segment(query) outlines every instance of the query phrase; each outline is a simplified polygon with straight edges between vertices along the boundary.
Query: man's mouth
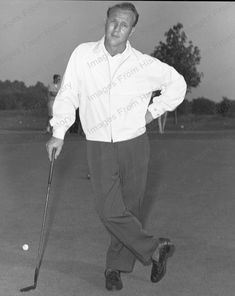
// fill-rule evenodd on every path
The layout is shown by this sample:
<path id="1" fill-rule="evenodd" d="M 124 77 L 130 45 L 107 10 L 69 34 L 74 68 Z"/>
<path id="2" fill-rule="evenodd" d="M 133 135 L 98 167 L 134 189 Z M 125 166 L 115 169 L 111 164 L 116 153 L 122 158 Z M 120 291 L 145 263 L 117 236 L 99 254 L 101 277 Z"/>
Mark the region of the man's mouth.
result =
<path id="1" fill-rule="evenodd" d="M 114 38 L 119 38 L 119 36 L 114 34 L 112 34 L 110 35 Z"/>

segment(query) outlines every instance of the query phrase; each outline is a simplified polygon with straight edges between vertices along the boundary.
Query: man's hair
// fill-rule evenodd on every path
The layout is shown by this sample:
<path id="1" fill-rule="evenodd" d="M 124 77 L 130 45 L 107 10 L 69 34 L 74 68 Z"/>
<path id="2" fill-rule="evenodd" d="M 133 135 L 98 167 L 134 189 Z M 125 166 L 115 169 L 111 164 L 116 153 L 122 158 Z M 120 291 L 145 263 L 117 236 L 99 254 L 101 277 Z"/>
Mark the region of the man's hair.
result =
<path id="1" fill-rule="evenodd" d="M 53 80 L 55 80 L 61 77 L 59 74 L 54 74 L 53 76 Z"/>
<path id="2" fill-rule="evenodd" d="M 139 17 L 139 15 L 135 7 L 132 3 L 128 2 L 122 2 L 124 3 L 120 3 L 108 8 L 107 13 L 107 17 L 109 17 L 110 13 L 111 10 L 115 8 L 123 9 L 124 10 L 128 10 L 132 11 L 135 15 L 135 20 L 133 24 L 133 27 L 135 27 L 138 21 Z"/>

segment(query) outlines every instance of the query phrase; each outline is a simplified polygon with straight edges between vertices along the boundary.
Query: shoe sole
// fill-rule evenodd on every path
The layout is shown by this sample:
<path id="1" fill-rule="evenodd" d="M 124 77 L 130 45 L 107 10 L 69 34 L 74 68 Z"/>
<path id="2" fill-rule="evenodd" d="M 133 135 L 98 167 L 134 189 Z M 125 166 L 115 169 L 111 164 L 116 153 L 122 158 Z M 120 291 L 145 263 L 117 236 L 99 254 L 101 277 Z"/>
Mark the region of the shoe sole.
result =
<path id="1" fill-rule="evenodd" d="M 166 269 L 167 263 L 168 258 L 172 257 L 175 251 L 175 247 L 174 245 L 170 243 L 169 245 L 168 243 L 168 248 L 169 248 L 165 256 L 164 257 L 163 261 L 162 259 L 163 270 L 163 274 L 159 280 L 159 281 L 163 278 L 166 273 Z"/>
<path id="2" fill-rule="evenodd" d="M 164 257 L 165 258 L 160 258 L 161 263 L 163 267 L 163 270 L 160 277 L 156 279 L 156 280 L 151 277 L 151 281 L 154 283 L 157 283 L 158 282 L 165 276 L 166 272 L 167 261 L 169 257 L 172 257 L 175 251 L 175 245 L 173 244 L 169 241 L 167 245 L 168 249 Z"/>

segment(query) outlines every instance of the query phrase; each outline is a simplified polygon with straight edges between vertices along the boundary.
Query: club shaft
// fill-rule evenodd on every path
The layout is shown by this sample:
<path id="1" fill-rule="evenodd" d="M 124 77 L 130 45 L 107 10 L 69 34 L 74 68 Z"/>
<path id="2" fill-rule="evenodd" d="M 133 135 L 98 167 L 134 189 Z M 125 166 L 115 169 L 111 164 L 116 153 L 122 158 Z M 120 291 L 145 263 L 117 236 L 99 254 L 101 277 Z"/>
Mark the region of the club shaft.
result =
<path id="1" fill-rule="evenodd" d="M 49 201 L 49 197 L 52 179 L 54 162 L 55 158 L 56 148 L 53 148 L 52 153 L 52 158 L 51 158 L 49 174 L 48 180 L 47 191 L 46 200 L 44 208 L 43 219 L 41 228 L 39 244 L 38 251 L 37 260 L 37 264 L 35 269 L 34 278 L 34 284 L 31 286 L 30 286 L 20 289 L 21 292 L 27 292 L 36 289 L 38 280 L 39 272 L 43 257 L 43 250 L 45 234 L 45 228 L 47 216 L 47 212 Z"/>
<path id="2" fill-rule="evenodd" d="M 46 200 L 44 208 L 42 224 L 41 228 L 39 244 L 38 251 L 37 259 L 37 263 L 35 271 L 34 280 L 34 285 L 36 285 L 42 260 L 43 250 L 44 241 L 45 235 L 45 228 L 47 216 L 47 213 L 49 201 L 50 192 L 52 179 L 55 156 L 56 149 L 53 149 L 52 154 L 52 159 L 50 163 L 50 167 L 48 181 L 47 189 Z"/>

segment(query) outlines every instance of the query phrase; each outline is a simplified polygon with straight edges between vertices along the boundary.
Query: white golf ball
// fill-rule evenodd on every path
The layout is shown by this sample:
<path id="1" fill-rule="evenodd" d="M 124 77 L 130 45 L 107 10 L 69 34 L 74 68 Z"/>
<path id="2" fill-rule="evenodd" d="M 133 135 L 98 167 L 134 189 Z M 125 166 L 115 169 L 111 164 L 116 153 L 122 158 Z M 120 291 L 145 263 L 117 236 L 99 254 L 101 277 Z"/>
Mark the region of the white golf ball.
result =
<path id="1" fill-rule="evenodd" d="M 22 247 L 24 251 L 27 251 L 29 248 L 28 244 L 24 244 Z"/>

